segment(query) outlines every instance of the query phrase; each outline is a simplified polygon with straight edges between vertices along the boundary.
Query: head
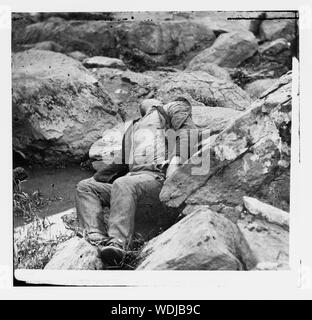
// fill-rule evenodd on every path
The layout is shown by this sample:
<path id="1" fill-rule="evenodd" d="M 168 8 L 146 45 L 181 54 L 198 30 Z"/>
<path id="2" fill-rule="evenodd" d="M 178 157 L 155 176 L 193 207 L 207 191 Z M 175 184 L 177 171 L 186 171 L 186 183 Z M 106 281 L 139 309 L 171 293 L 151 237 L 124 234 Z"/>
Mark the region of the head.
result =
<path id="1" fill-rule="evenodd" d="M 172 102 L 179 102 L 186 105 L 191 107 L 191 104 L 188 99 L 182 96 L 178 96 L 180 97 L 176 97 Z"/>
<path id="2" fill-rule="evenodd" d="M 146 114 L 152 107 L 162 105 L 161 101 L 160 101 L 156 99 L 146 99 L 141 102 L 140 109 L 141 116 L 144 117 Z"/>

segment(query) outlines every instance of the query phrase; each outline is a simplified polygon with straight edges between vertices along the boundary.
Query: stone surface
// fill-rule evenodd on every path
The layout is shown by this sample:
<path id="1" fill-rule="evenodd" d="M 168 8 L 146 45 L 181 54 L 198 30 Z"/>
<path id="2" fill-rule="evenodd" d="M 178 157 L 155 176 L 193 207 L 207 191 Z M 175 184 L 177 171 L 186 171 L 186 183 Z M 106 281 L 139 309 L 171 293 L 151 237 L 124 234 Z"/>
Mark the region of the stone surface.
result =
<path id="1" fill-rule="evenodd" d="M 134 48 L 152 57 L 155 62 L 161 64 L 166 64 L 172 61 L 178 61 L 180 57 L 184 56 L 193 51 L 198 51 L 202 48 L 210 46 L 215 39 L 215 35 L 208 27 L 198 23 L 185 20 L 187 21 L 173 21 L 153 22 L 149 21 L 134 23 L 127 23 L 120 25 L 117 29 L 117 34 L 118 42 L 121 47 L 130 49 Z"/>
<path id="2" fill-rule="evenodd" d="M 236 119 L 213 140 L 204 145 L 201 156 L 195 154 L 190 161 L 179 168 L 165 183 L 160 195 L 161 200 L 171 207 L 180 207 L 183 203 L 190 204 L 205 204 L 209 205 L 221 203 L 232 206 L 242 205 L 242 196 L 257 196 L 259 190 L 285 172 L 289 172 L 290 162 L 290 140 L 292 88 L 291 79 L 291 72 L 279 79 L 278 83 L 252 104 L 251 108 Z"/>
<path id="3" fill-rule="evenodd" d="M 260 79 L 246 85 L 244 88 L 244 89 L 250 96 L 253 100 L 255 100 L 261 96 L 261 95 L 278 81 L 278 79 Z"/>
<path id="4" fill-rule="evenodd" d="M 122 60 L 115 58 L 106 57 L 100 56 L 96 56 L 94 57 L 88 58 L 83 61 L 83 65 L 87 68 L 104 68 L 102 67 L 110 68 L 114 68 L 124 70 L 126 69 L 126 66 Z"/>
<path id="5" fill-rule="evenodd" d="M 207 209 L 198 209 L 181 220 L 162 234 L 148 242 L 141 254 L 141 261 L 136 270 L 237 270 L 250 269 L 255 266 L 255 260 L 245 240 L 235 224 L 218 214 Z"/>
<path id="6" fill-rule="evenodd" d="M 139 111 L 139 105 L 142 100 L 153 96 L 159 87 L 160 78 L 165 77 L 169 72 L 161 72 L 155 71 L 150 73 L 140 73 L 129 71 L 130 70 L 124 71 L 118 69 L 106 68 L 96 68 L 92 72 L 107 91 L 114 102 L 119 108 L 119 113 L 124 121 L 137 118 L 140 116 Z"/>
<path id="7" fill-rule="evenodd" d="M 286 212 L 282 210 L 262 202 L 254 198 L 244 196 L 243 199 L 245 207 L 250 214 L 258 218 L 258 219 L 262 219 L 267 221 L 272 224 L 275 224 L 287 230 L 289 230 L 289 214 Z"/>
<path id="8" fill-rule="evenodd" d="M 191 67 L 194 65 L 201 63 L 214 63 L 222 67 L 228 67 L 232 68 L 237 66 L 245 60 L 253 55 L 257 51 L 258 47 L 257 41 L 254 35 L 248 31 L 243 32 L 234 32 L 221 34 L 216 40 L 212 46 L 206 49 L 201 52 L 190 61 L 189 66 Z"/>
<path id="9" fill-rule="evenodd" d="M 101 270 L 105 268 L 98 254 L 97 248 L 88 243 L 87 241 L 82 238 L 74 237 L 58 246 L 54 255 L 47 265 L 45 266 L 45 270 Z"/>
<path id="10" fill-rule="evenodd" d="M 83 21 L 64 20 L 59 18 L 56 18 L 28 25 L 22 30 L 16 30 L 13 39 L 13 45 L 26 44 L 49 40 L 56 41 L 64 47 L 64 52 L 80 51 L 90 56 L 100 55 L 105 56 L 119 58 L 120 55 L 126 56 L 125 61 L 129 58 L 127 62 L 136 65 L 135 57 L 141 59 L 140 64 L 144 63 L 146 68 L 151 65 L 166 64 L 170 62 L 179 60 L 193 51 L 197 52 L 201 49 L 210 46 L 215 39 L 215 35 L 207 26 L 191 21 L 184 20 L 176 21 L 160 21 L 156 22 L 146 21 Z"/>
<path id="11" fill-rule="evenodd" d="M 193 64 L 186 68 L 186 71 L 201 71 L 206 72 L 212 76 L 213 76 L 216 78 L 226 80 L 231 80 L 230 74 L 229 74 L 227 70 L 224 69 L 213 63 L 200 63 L 196 64 Z"/>
<path id="12" fill-rule="evenodd" d="M 285 211 L 289 212 L 290 198 L 290 170 L 286 170 L 286 171 L 276 177 L 268 184 L 262 186 L 258 193 L 258 197 L 267 203 L 269 203 L 276 207 L 277 207 Z"/>
<path id="13" fill-rule="evenodd" d="M 250 24 L 248 20 L 243 19 L 233 20 L 228 19 L 231 18 L 237 18 L 242 17 L 242 14 L 236 11 L 224 11 L 220 12 L 210 12 L 202 17 L 198 19 L 198 22 L 208 26 L 215 34 L 217 36 L 223 33 L 227 33 L 235 31 L 238 32 L 243 32 L 248 30 Z M 248 18 L 255 15 L 250 12 L 244 12 L 244 16 L 245 18 L 248 14 Z"/>
<path id="14" fill-rule="evenodd" d="M 193 121 L 198 127 L 202 128 L 209 129 L 211 135 L 218 133 L 225 129 L 227 125 L 241 114 L 241 112 L 233 109 L 215 107 L 197 106 L 193 106 L 192 111 L 192 117 Z"/>
<path id="15" fill-rule="evenodd" d="M 72 58 L 81 62 L 88 58 L 89 57 L 85 54 L 79 51 L 75 51 L 67 53 L 68 56 Z"/>
<path id="16" fill-rule="evenodd" d="M 282 38 L 279 38 L 272 41 L 267 41 L 260 45 L 258 50 L 259 52 L 260 53 L 264 55 L 269 55 L 273 56 L 278 54 L 283 51 L 289 49 L 289 43 L 286 39 Z"/>
<path id="17" fill-rule="evenodd" d="M 269 223 L 265 220 L 244 218 L 238 221 L 238 226 L 247 242 L 257 262 L 256 270 L 282 270 L 289 269 L 289 232 L 277 225 Z"/>
<path id="18" fill-rule="evenodd" d="M 119 119 L 113 102 L 101 84 L 77 61 L 59 53 L 39 50 L 28 50 L 14 55 L 12 60 L 13 66 L 12 74 L 13 88 L 13 144 L 15 149 L 24 153 L 27 159 L 37 162 L 43 161 L 47 164 L 54 164 L 62 162 L 78 162 L 87 154 L 90 147 L 101 135 L 104 130 L 114 126 Z"/>
<path id="19" fill-rule="evenodd" d="M 92 160 L 100 160 L 105 163 L 108 164 L 112 163 L 116 155 L 121 151 L 122 145 L 122 141 L 123 135 L 125 131 L 130 123 L 125 123 L 125 125 L 121 124 L 111 129 L 104 131 L 101 139 L 97 140 L 91 147 L 89 151 L 89 158 Z"/>
<path id="20" fill-rule="evenodd" d="M 247 93 L 232 82 L 216 78 L 205 72 L 199 71 L 193 71 L 191 72 L 186 72 L 174 73 L 163 80 L 156 94 L 156 97 L 163 100 L 164 102 L 168 102 L 172 99 L 180 95 L 188 97 L 191 101 L 193 105 L 200 103 L 212 107 L 216 107 L 229 108 L 242 111 L 249 108 L 251 104 L 251 100 Z"/>
<path id="21" fill-rule="evenodd" d="M 45 50 L 57 52 L 63 52 L 64 50 L 62 46 L 57 43 L 53 41 L 43 41 L 37 43 L 20 45 L 19 48 L 21 50 L 35 49 L 38 50 Z"/>
<path id="22" fill-rule="evenodd" d="M 289 41 L 293 40 L 296 36 L 296 20 L 294 19 L 285 19 L 281 20 L 276 19 L 272 20 L 266 20 L 261 23 L 260 30 L 260 35 L 261 39 L 266 40 L 274 40 L 280 38 L 284 38 L 288 40 Z"/>

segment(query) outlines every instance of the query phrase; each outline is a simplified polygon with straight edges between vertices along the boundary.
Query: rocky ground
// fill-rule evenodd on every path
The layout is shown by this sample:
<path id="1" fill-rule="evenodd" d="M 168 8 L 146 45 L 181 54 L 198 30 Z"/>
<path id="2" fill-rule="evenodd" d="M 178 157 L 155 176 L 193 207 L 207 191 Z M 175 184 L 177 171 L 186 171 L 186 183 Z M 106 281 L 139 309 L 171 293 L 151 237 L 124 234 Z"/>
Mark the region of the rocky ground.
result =
<path id="1" fill-rule="evenodd" d="M 204 130 L 209 129 L 212 136 L 205 140 L 203 150 L 180 168 L 165 184 L 160 196 L 165 206 L 159 216 L 150 208 L 141 208 L 137 231 L 143 236 L 125 263 L 126 268 L 149 269 L 170 269 L 239 270 L 288 268 L 288 238 L 291 126 L 291 58 L 296 54 L 297 28 L 295 19 L 279 19 L 260 20 L 266 17 L 294 17 L 294 13 L 247 13 L 256 20 L 230 20 L 226 18 L 242 17 L 242 13 L 184 13 L 170 12 L 151 15 L 134 13 L 13 14 L 12 43 L 13 129 L 13 146 L 15 158 L 24 164 L 54 168 L 76 165 L 95 171 L 112 158 L 112 151 L 121 148 L 121 137 L 118 129 L 124 122 L 138 116 L 138 106 L 144 98 L 157 98 L 165 103 L 179 94 L 186 95 L 193 105 L 193 118 L 196 125 Z M 105 269 L 95 249 L 79 237 L 74 210 L 57 215 L 54 222 L 43 227 L 46 233 L 53 224 L 54 245 L 47 248 L 48 241 L 38 230 L 38 220 L 15 230 L 16 259 L 28 250 L 24 240 L 29 234 L 37 239 L 35 246 L 46 249 L 49 253 L 42 253 L 45 263 L 16 264 L 17 267 L 31 267 L 65 269 Z M 73 192 L 74 181 L 65 187 L 64 192 Z M 205 170 L 204 163 L 210 158 L 210 170 Z M 71 197 L 67 203 L 73 205 Z"/>

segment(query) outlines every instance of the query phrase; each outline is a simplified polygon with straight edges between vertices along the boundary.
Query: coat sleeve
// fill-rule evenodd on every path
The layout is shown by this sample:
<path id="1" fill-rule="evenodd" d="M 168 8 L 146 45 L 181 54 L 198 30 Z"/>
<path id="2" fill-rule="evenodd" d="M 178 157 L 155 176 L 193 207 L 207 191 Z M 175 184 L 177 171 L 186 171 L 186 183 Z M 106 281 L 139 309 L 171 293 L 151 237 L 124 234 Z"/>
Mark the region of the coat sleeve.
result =
<path id="1" fill-rule="evenodd" d="M 197 151 L 198 141 L 198 130 L 192 119 L 191 106 L 181 105 L 179 107 L 173 108 L 168 110 L 169 115 L 171 120 L 171 124 L 176 133 L 176 142 L 175 147 L 173 151 L 169 157 L 169 161 L 175 156 L 181 157 L 181 162 L 183 163 L 193 155 Z"/>

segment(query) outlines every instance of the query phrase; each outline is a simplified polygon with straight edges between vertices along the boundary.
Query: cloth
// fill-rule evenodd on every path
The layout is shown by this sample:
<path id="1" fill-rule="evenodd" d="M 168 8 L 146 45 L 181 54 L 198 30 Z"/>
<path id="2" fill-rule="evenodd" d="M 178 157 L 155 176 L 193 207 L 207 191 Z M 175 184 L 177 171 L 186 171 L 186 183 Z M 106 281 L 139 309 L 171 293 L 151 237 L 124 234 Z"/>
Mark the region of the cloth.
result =
<path id="1" fill-rule="evenodd" d="M 122 150 L 114 163 L 97 172 L 94 176 L 95 181 L 111 183 L 115 179 L 129 171 L 134 172 L 146 171 L 148 173 L 153 173 L 165 178 L 167 165 L 174 156 L 179 156 L 182 164 L 198 150 L 194 148 L 197 144 L 198 140 L 198 136 L 191 134 L 192 130 L 197 128 L 192 121 L 191 112 L 191 107 L 178 101 L 167 104 L 162 109 L 169 115 L 166 119 L 157 108 L 152 108 L 143 118 L 134 120 L 132 124 L 129 126 L 124 135 L 122 145 Z"/>
<path id="2" fill-rule="evenodd" d="M 153 206 L 160 203 L 159 196 L 164 180 L 157 175 L 153 176 L 144 172 L 137 172 L 133 174 L 130 173 L 123 177 L 116 179 L 112 184 L 99 182 L 92 178 L 86 179 L 79 182 L 76 188 L 76 205 L 78 218 L 87 235 L 94 233 L 104 238 L 108 237 L 119 243 L 125 248 L 131 242 L 134 231 L 134 222 L 136 209 L 138 204 L 148 204 Z M 110 212 L 108 220 L 108 230 L 106 234 L 103 210 L 104 207 L 110 207 Z"/>

